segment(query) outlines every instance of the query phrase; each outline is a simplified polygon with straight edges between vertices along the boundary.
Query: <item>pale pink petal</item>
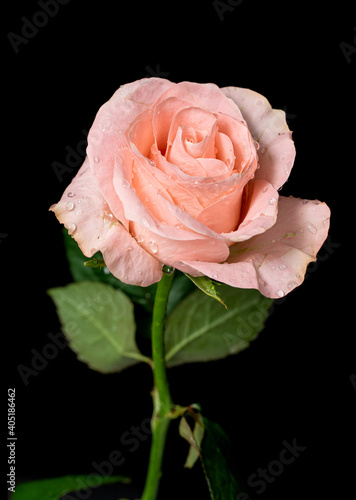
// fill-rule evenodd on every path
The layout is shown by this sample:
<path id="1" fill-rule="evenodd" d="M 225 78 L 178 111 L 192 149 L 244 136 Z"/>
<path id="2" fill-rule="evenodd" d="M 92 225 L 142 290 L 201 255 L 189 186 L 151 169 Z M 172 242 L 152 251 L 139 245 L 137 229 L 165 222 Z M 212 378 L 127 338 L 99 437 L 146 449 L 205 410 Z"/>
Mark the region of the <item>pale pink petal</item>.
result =
<path id="1" fill-rule="evenodd" d="M 69 234 L 76 240 L 84 255 L 90 257 L 98 251 L 102 252 L 105 263 L 110 271 L 123 282 L 135 285 L 147 286 L 160 280 L 162 275 L 161 266 L 151 255 L 141 248 L 121 223 L 114 216 L 99 190 L 96 180 L 92 174 L 87 161 L 86 161 L 64 192 L 61 200 L 50 208 L 55 214 L 58 219 L 68 230 Z"/>
<path id="2" fill-rule="evenodd" d="M 90 167 L 96 178 L 100 188 L 112 211 L 116 216 L 117 210 L 117 197 L 113 188 L 113 173 L 116 154 L 119 148 L 127 146 L 127 142 L 124 132 L 137 116 L 151 107 L 162 93 L 176 85 L 168 80 L 157 78 L 147 78 L 121 86 L 107 102 L 99 109 L 88 135 L 88 142 L 87 153 Z"/>
<path id="3" fill-rule="evenodd" d="M 238 120 L 244 120 L 238 107 L 233 100 L 225 96 L 223 91 L 217 85 L 210 83 L 203 84 L 192 82 L 181 82 L 163 93 L 157 102 L 159 103 L 170 97 L 173 97 L 189 101 L 193 105 L 212 112 L 220 112 L 230 116 Z"/>
<path id="4" fill-rule="evenodd" d="M 232 242 L 240 242 L 251 238 L 256 235 L 264 232 L 274 225 L 277 218 L 279 194 L 269 182 L 258 179 L 252 183 L 248 184 L 246 194 L 248 199 L 247 203 L 243 208 L 243 212 L 237 230 L 224 235 Z"/>
<path id="5" fill-rule="evenodd" d="M 296 152 L 291 132 L 286 132 L 279 135 L 272 140 L 267 147 L 260 147 L 258 153 L 260 168 L 256 173 L 256 178 L 266 180 L 272 184 L 275 189 L 280 189 L 282 186 L 288 179 L 295 160 Z"/>
<path id="6" fill-rule="evenodd" d="M 249 166 L 252 157 L 257 159 L 257 154 L 254 142 L 249 130 L 244 122 L 235 120 L 228 116 L 218 112 L 218 131 L 229 137 L 233 146 L 235 158 L 234 170 L 238 172 L 242 172 Z"/>
<path id="7" fill-rule="evenodd" d="M 177 112 L 184 108 L 191 106 L 189 101 L 184 100 L 173 97 L 170 97 L 154 106 L 153 127 L 156 148 L 164 155 L 166 151 L 168 141 L 168 137 L 170 129 L 170 125 Z"/>
<path id="8" fill-rule="evenodd" d="M 315 260 L 317 253 L 325 240 L 328 232 L 329 226 L 330 211 L 327 205 L 318 201 L 310 201 L 293 198 L 280 197 L 278 218 L 274 226 L 264 233 L 256 236 L 244 242 L 237 243 L 230 248 L 230 255 L 226 262 L 218 264 L 193 261 L 184 261 L 187 271 L 204 274 L 212 278 L 236 287 L 245 288 L 257 288 L 266 296 L 274 298 L 282 297 L 301 284 L 304 279 L 308 263 Z"/>
<path id="9" fill-rule="evenodd" d="M 267 146 L 276 137 L 280 134 L 288 132 L 289 130 L 285 117 L 285 112 L 281 110 L 277 110 L 273 109 L 267 99 L 259 93 L 248 89 L 235 87 L 227 87 L 220 89 L 224 94 L 235 102 L 239 108 L 247 124 L 249 130 L 253 138 L 262 146 Z"/>
<path id="10" fill-rule="evenodd" d="M 258 156 L 261 169 L 256 173 L 256 178 L 261 178 L 267 180 L 278 190 L 288 178 L 295 159 L 295 149 L 291 133 L 288 127 L 284 111 L 273 109 L 267 99 L 260 94 L 251 90 L 237 87 L 227 87 L 221 89 L 224 94 L 229 97 L 238 105 L 247 124 L 249 130 L 253 137 L 259 144 Z"/>
<path id="11" fill-rule="evenodd" d="M 131 232 L 135 237 L 140 246 L 161 262 L 179 269 L 179 261 L 194 259 L 211 262 L 225 260 L 229 254 L 229 250 L 225 242 L 221 240 L 217 240 L 187 231 L 180 228 L 176 228 L 176 235 L 181 235 L 181 239 L 178 241 L 174 238 L 151 231 L 149 227 L 142 226 L 141 224 L 135 222 L 131 224 Z M 189 234 L 189 239 L 183 239 L 183 233 Z"/>
<path id="12" fill-rule="evenodd" d="M 174 164 L 183 172 L 187 175 L 191 176 L 196 177 L 200 176 L 205 177 L 206 173 L 204 169 L 197 160 L 188 154 L 182 142 L 182 135 L 183 131 L 181 127 L 179 127 L 173 140 L 172 144 L 169 145 L 166 156 L 168 162 Z"/>

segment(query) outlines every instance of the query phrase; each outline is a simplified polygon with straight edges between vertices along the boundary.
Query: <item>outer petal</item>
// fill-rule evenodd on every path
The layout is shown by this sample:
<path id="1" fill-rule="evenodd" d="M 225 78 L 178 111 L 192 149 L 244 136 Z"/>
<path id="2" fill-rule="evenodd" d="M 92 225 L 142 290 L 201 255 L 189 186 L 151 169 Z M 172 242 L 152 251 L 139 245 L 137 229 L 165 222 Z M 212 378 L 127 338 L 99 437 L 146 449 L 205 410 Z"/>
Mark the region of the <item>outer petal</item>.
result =
<path id="1" fill-rule="evenodd" d="M 88 144 L 87 151 L 90 167 L 96 178 L 100 188 L 111 209 L 116 216 L 116 210 L 117 196 L 113 187 L 113 173 L 116 153 L 119 147 L 123 147 L 126 142 L 124 131 L 135 119 L 140 114 L 150 108 L 162 93 L 176 84 L 162 78 L 146 78 L 120 87 L 111 98 L 99 109 L 88 135 Z"/>
<path id="2" fill-rule="evenodd" d="M 256 178 L 261 178 L 266 180 L 272 184 L 276 190 L 280 188 L 288 178 L 295 159 L 295 148 L 292 139 L 292 135 L 287 125 L 284 111 L 273 109 L 268 101 L 265 97 L 258 93 L 248 89 L 233 87 L 227 87 L 221 89 L 224 94 L 232 99 L 239 107 L 253 137 L 259 144 L 260 148 L 258 152 L 260 168 L 256 174 Z"/>
<path id="3" fill-rule="evenodd" d="M 55 214 L 59 221 L 64 224 L 68 231 L 77 242 L 84 254 L 89 257 L 98 251 L 102 252 L 107 267 L 117 278 L 126 283 L 143 286 L 147 286 L 160 280 L 162 273 L 160 263 L 138 245 L 136 241 L 119 221 L 112 214 L 99 189 L 96 181 L 89 168 L 87 159 L 76 176 L 64 192 L 60 202 L 50 208 Z"/>
<path id="4" fill-rule="evenodd" d="M 189 261 L 184 261 L 186 272 L 201 273 L 235 287 L 259 289 L 262 294 L 274 298 L 281 298 L 303 282 L 308 263 L 315 260 L 318 251 L 325 240 L 328 232 L 329 226 L 330 211 L 327 205 L 318 201 L 310 201 L 293 198 L 279 197 L 279 212 L 276 224 L 271 229 L 244 242 L 237 243 L 230 248 L 230 256 L 225 263 L 218 264 Z"/>

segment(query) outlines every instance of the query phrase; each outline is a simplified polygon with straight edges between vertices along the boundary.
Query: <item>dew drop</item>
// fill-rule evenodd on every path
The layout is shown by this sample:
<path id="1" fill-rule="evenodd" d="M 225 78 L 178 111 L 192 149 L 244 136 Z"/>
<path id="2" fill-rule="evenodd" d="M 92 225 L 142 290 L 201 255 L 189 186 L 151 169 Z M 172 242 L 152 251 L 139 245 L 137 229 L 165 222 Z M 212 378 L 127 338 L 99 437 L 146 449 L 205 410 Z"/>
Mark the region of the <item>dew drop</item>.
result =
<path id="1" fill-rule="evenodd" d="M 75 211 L 76 215 L 81 215 L 82 213 L 82 209 L 79 208 Z"/>
<path id="2" fill-rule="evenodd" d="M 122 186 L 126 189 L 130 188 L 130 184 L 125 178 L 122 182 Z"/>
<path id="3" fill-rule="evenodd" d="M 271 197 L 268 202 L 269 205 L 275 205 L 277 203 L 277 199 L 275 197 Z"/>
<path id="4" fill-rule="evenodd" d="M 277 268 L 275 267 L 277 266 L 274 265 L 270 266 L 271 271 L 272 270 L 275 270 Z"/>
<path id="5" fill-rule="evenodd" d="M 291 282 L 288 282 L 287 286 L 289 290 L 290 290 L 296 287 L 297 286 L 299 285 L 295 282 L 293 281 L 289 281 Z"/>
<path id="6" fill-rule="evenodd" d="M 303 205 L 305 205 L 309 203 L 309 200 L 305 199 L 303 199 L 302 202 Z"/>
<path id="7" fill-rule="evenodd" d="M 67 210 L 71 211 L 72 210 L 74 209 L 75 204 L 72 202 L 68 202 L 66 205 Z"/>
<path id="8" fill-rule="evenodd" d="M 148 243 L 148 245 L 152 253 L 154 253 L 154 254 L 158 252 L 158 247 L 156 243 L 152 240 Z"/>
<path id="9" fill-rule="evenodd" d="M 151 166 L 155 166 L 156 164 L 154 160 L 148 159 L 150 160 L 148 160 Z"/>
<path id="10" fill-rule="evenodd" d="M 262 190 L 263 193 L 266 193 L 268 191 L 268 187 L 266 185 Z"/>
<path id="11" fill-rule="evenodd" d="M 255 143 L 255 147 L 257 151 L 259 150 L 260 146 L 258 142 L 256 140 Z"/>
<path id="12" fill-rule="evenodd" d="M 285 294 L 283 290 L 279 289 L 277 290 L 275 291 L 277 292 L 275 292 L 278 297 L 282 298 Z"/>
<path id="13" fill-rule="evenodd" d="M 280 270 L 284 270 L 288 267 L 286 265 L 282 264 L 281 264 L 278 266 Z"/>
<path id="14" fill-rule="evenodd" d="M 316 234 L 318 230 L 317 231 L 316 225 L 315 227 L 312 223 L 308 222 L 307 224 L 306 222 L 306 227 L 312 234 Z"/>
<path id="15" fill-rule="evenodd" d="M 96 156 L 94 156 L 93 159 L 94 163 L 98 163 L 99 162 L 99 158 Z"/>
<path id="16" fill-rule="evenodd" d="M 218 275 L 216 274 L 212 274 L 212 278 L 215 279 L 219 278 L 218 277 Z"/>
<path id="17" fill-rule="evenodd" d="M 259 152 L 261 153 L 259 154 L 264 154 L 267 150 L 267 148 L 266 147 L 262 147 Z"/>
<path id="18" fill-rule="evenodd" d="M 69 223 L 67 229 L 68 229 L 68 233 L 69 235 L 73 234 L 73 233 L 76 229 L 77 228 L 76 224 L 72 223 Z"/>
<path id="19" fill-rule="evenodd" d="M 72 192 L 68 192 L 67 195 L 69 197 L 73 197 L 76 195 Z"/>
<path id="20" fill-rule="evenodd" d="M 142 225 L 147 228 L 149 227 L 149 223 L 147 219 L 146 218 L 142 218 L 141 221 Z"/>

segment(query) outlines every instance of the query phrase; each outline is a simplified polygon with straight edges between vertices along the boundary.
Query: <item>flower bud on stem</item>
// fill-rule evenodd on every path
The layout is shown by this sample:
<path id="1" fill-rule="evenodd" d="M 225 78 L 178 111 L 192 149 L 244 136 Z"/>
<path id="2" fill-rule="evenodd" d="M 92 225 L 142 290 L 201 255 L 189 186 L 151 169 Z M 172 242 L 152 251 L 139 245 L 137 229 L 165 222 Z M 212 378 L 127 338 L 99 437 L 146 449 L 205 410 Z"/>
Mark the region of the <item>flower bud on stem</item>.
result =
<path id="1" fill-rule="evenodd" d="M 141 500 L 155 500 L 158 492 L 160 478 L 162 474 L 162 463 L 165 444 L 167 433 L 171 418 L 171 412 L 173 405 L 170 393 L 166 372 L 164 345 L 164 331 L 166 308 L 170 290 L 174 276 L 174 272 L 164 273 L 162 278 L 158 285 L 154 304 L 152 324 L 152 347 L 154 386 L 153 394 L 154 410 L 151 424 L 152 428 L 152 441 L 146 482 Z"/>

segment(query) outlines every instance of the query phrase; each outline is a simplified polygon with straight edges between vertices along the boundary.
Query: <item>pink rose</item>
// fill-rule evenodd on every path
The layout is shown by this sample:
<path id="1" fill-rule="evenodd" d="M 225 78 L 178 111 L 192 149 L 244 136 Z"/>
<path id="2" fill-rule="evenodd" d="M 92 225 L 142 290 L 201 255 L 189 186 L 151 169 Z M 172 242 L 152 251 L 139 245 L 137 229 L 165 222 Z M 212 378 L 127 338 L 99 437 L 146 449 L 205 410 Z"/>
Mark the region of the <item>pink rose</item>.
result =
<path id="1" fill-rule="evenodd" d="M 123 282 L 145 287 L 161 279 L 163 263 L 195 276 L 206 275 L 213 279 L 235 287 L 259 289 L 266 296 L 276 298 L 284 296 L 303 281 L 308 263 L 314 260 L 328 233 L 330 212 L 325 203 L 280 196 L 278 191 L 288 178 L 295 158 L 295 147 L 282 110 L 273 110 L 265 97 L 251 90 L 233 87 L 219 89 L 216 85 L 185 82 L 176 84 L 161 78 L 148 78 L 124 85 L 99 110 L 88 136 L 87 158 L 58 203 L 50 207 L 88 257 L 101 250 L 108 269 Z"/>

